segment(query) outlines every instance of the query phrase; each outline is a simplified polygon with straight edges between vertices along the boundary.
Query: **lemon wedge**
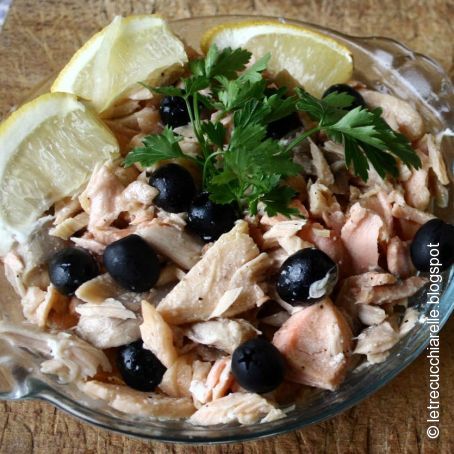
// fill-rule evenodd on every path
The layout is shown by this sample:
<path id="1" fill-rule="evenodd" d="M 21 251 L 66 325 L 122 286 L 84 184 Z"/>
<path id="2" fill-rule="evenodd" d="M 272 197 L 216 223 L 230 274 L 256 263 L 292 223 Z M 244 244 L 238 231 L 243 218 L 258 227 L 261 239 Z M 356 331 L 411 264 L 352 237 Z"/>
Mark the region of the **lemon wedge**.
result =
<path id="1" fill-rule="evenodd" d="M 71 93 L 90 101 L 96 110 L 101 113 L 106 111 L 113 103 L 118 102 L 135 91 L 142 88 L 137 82 L 145 82 L 151 85 L 160 85 L 177 73 L 181 71 L 187 61 L 187 56 L 183 44 L 170 30 L 166 23 L 161 17 L 153 15 L 138 15 L 125 18 L 117 17 L 109 25 L 89 39 L 83 47 L 79 49 L 57 77 L 51 88 L 51 92 L 62 92 Z"/>
<path id="2" fill-rule="evenodd" d="M 73 95 L 60 93 L 43 95 L 21 107 L 0 125 L 0 255 L 5 254 L 15 240 L 23 243 L 36 226 L 38 220 L 51 205 L 58 200 L 76 194 L 88 181 L 93 169 L 97 164 L 119 156 L 119 146 L 114 136 L 100 121 L 95 114 Z"/>
<path id="3" fill-rule="evenodd" d="M 280 84 L 292 87 L 302 86 L 312 95 L 320 97 L 328 87 L 334 84 L 347 82 L 352 77 L 353 63 L 351 52 L 344 46 L 332 38 L 302 27 L 273 21 L 259 21 L 255 22 L 228 23 L 217 26 L 206 32 L 201 41 L 201 49 L 206 52 L 211 44 L 215 44 L 221 49 L 228 47 L 235 48 L 242 47 L 248 49 L 257 59 L 268 53 L 272 53 L 268 68 Z"/>

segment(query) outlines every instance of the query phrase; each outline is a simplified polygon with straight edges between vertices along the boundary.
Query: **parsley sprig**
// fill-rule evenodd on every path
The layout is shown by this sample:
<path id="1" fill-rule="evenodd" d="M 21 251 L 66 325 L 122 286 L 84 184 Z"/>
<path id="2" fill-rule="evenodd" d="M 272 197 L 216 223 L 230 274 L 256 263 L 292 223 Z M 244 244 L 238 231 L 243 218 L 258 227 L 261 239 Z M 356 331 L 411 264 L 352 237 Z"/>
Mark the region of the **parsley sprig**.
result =
<path id="1" fill-rule="evenodd" d="M 143 140 L 143 147 L 137 147 L 125 157 L 124 164 L 127 168 L 136 162 L 140 162 L 142 166 L 147 167 L 154 165 L 155 163 L 163 160 L 185 158 L 194 160 L 199 163 L 198 159 L 183 153 L 179 144 L 182 139 L 180 136 L 176 136 L 170 128 L 165 127 L 161 134 L 146 136 Z"/>
<path id="2" fill-rule="evenodd" d="M 251 55 L 246 49 L 219 49 L 213 44 L 204 58 L 191 61 L 189 65 L 190 75 L 182 80 L 181 88 L 173 86 L 149 88 L 154 92 L 167 96 L 179 96 L 185 100 L 193 130 L 202 152 L 196 157 L 184 153 L 178 143 L 183 139 L 167 126 L 161 134 L 144 137 L 142 147 L 135 148 L 126 156 L 125 165 L 129 166 L 137 162 L 146 168 L 166 159 L 188 159 L 196 163 L 201 169 L 204 189 L 209 191 L 211 199 L 216 203 L 225 204 L 234 202 L 252 214 L 256 213 L 261 202 L 269 215 L 280 213 L 289 216 L 299 213 L 289 205 L 296 194 L 294 190 L 284 184 L 286 178 L 298 174 L 302 169 L 293 160 L 293 149 L 310 136 L 322 132 L 332 140 L 344 146 L 346 165 L 366 182 L 371 164 L 382 178 L 398 176 L 398 159 L 410 167 L 419 168 L 421 164 L 419 158 L 405 137 L 391 129 L 382 118 L 380 108 L 370 111 L 360 107 L 348 110 L 354 98 L 344 93 L 332 93 L 321 100 L 314 97 L 302 89 L 296 89 L 294 96 L 287 96 L 286 88 L 268 90 L 269 83 L 263 75 L 270 57 L 266 55 L 247 68 Z M 272 122 L 286 117 L 297 111 L 305 112 L 316 122 L 316 126 L 300 134 L 288 143 L 271 139 L 267 135 L 267 126 Z M 233 127 L 229 134 L 222 121 L 228 116 L 232 116 Z M 203 108 L 218 113 L 209 120 L 201 117 Z"/>
<path id="3" fill-rule="evenodd" d="M 405 136 L 391 129 L 385 120 L 381 117 L 382 109 L 369 110 L 359 107 L 349 111 L 345 109 L 351 105 L 353 98 L 347 94 L 335 92 L 320 100 L 312 96 L 301 88 L 296 89 L 299 100 L 296 105 L 298 110 L 306 112 L 318 122 L 318 126 L 296 138 L 289 146 L 290 150 L 307 137 L 319 131 L 323 131 L 330 139 L 344 146 L 346 166 L 353 167 L 354 173 L 366 182 L 368 178 L 370 163 L 383 179 L 388 175 L 396 178 L 399 174 L 397 158 L 409 167 L 420 168 L 421 163 L 420 159 Z"/>

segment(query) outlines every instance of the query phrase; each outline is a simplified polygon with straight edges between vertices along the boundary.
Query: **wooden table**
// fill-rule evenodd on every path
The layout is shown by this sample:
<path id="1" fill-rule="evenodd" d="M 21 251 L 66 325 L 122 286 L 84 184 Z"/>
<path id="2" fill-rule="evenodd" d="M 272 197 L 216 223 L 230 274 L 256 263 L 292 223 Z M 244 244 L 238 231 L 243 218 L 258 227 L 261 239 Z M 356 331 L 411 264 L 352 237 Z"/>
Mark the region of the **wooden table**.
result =
<path id="1" fill-rule="evenodd" d="M 33 86 L 56 71 L 88 37 L 111 20 L 114 15 L 148 12 L 158 12 L 169 18 L 232 13 L 278 15 L 310 21 L 358 35 L 382 35 L 392 37 L 438 60 L 454 77 L 454 4 L 451 0 L 188 0 L 14 0 L 0 38 L 0 117 L 5 115 Z M 222 453 L 335 453 L 454 453 L 453 421 L 454 417 L 454 318 L 441 334 L 442 367 L 441 380 L 443 409 L 440 437 L 433 442 L 426 437 L 426 407 L 428 399 L 428 363 L 422 356 L 385 388 L 353 409 L 327 422 L 285 435 L 256 442 L 231 445 L 192 447 L 140 441 L 104 431 L 80 422 L 45 403 L 33 402 L 0 402 L 0 452 L 20 454 L 31 453 L 131 453 L 135 452 Z"/>

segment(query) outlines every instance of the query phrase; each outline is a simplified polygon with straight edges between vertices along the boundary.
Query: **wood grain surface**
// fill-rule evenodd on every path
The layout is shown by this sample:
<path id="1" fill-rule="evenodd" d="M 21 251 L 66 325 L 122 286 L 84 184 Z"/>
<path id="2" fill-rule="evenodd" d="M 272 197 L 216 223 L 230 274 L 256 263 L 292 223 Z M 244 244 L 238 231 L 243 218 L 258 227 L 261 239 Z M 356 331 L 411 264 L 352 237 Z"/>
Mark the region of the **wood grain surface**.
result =
<path id="1" fill-rule="evenodd" d="M 454 73 L 454 2 L 450 0 L 186 0 L 15 0 L 0 36 L 0 118 L 26 95 L 30 88 L 55 72 L 88 37 L 111 20 L 114 15 L 144 12 L 158 12 L 169 18 L 219 14 L 254 14 L 277 15 L 313 22 L 356 35 L 380 35 L 392 37 L 438 60 L 453 77 Z M 441 436 L 432 442 L 425 434 L 428 398 L 428 363 L 422 356 L 386 387 L 353 409 L 327 422 L 278 437 L 241 444 L 210 446 L 185 446 L 140 441 L 89 426 L 45 403 L 37 402 L 0 402 L 0 453 L 9 453 L 156 453 L 288 453 L 424 453 L 445 454 L 454 453 L 454 318 L 444 329 L 441 336 L 441 383 L 442 407 Z"/>

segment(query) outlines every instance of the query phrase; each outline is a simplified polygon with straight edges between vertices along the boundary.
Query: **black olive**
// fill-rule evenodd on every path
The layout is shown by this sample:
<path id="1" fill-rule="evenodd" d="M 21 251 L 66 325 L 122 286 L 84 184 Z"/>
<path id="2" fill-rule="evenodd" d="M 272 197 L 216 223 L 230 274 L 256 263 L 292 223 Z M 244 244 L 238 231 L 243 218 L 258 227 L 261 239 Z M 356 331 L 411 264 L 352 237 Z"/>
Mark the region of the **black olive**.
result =
<path id="1" fill-rule="evenodd" d="M 311 304 L 329 295 L 333 289 L 338 277 L 338 268 L 335 262 L 326 254 L 320 250 L 315 248 L 306 248 L 295 253 L 285 260 L 280 269 L 277 280 L 277 291 L 280 297 L 285 301 L 292 304 L 300 305 Z"/>
<path id="2" fill-rule="evenodd" d="M 232 372 L 237 382 L 244 388 L 249 391 L 257 393 L 264 393 L 272 391 L 280 385 L 284 379 L 285 365 L 284 359 L 278 349 L 268 341 L 262 338 L 255 338 L 242 344 L 235 349 L 233 353 L 231 362 Z"/>
<path id="3" fill-rule="evenodd" d="M 160 114 L 162 122 L 169 127 L 174 128 L 185 125 L 189 123 L 190 119 L 186 104 L 183 98 L 176 96 L 167 96 L 162 99 L 160 105 Z"/>
<path id="4" fill-rule="evenodd" d="M 188 212 L 188 227 L 200 236 L 204 241 L 208 242 L 217 240 L 223 233 L 230 231 L 233 227 L 235 222 L 238 217 L 235 209 L 233 205 L 227 204 L 223 205 L 212 202 L 209 198 L 209 194 L 204 192 L 195 197 L 190 206 Z"/>
<path id="5" fill-rule="evenodd" d="M 54 254 L 49 261 L 48 265 L 48 269 L 50 281 L 61 294 L 68 295 L 72 295 L 81 284 L 96 277 L 99 273 L 99 268 L 97 263 L 93 256 L 88 252 L 82 249 L 68 247 Z"/>
<path id="6" fill-rule="evenodd" d="M 346 84 L 336 84 L 328 88 L 323 95 L 323 98 L 327 96 L 328 94 L 336 92 L 339 93 L 344 93 L 349 95 L 354 98 L 351 105 L 345 110 L 352 110 L 357 107 L 367 108 L 366 102 L 360 93 L 356 90 L 350 86 Z"/>
<path id="7" fill-rule="evenodd" d="M 302 123 L 297 113 L 294 112 L 289 115 L 280 119 L 270 122 L 267 126 L 267 136 L 273 139 L 279 139 L 283 137 L 289 133 L 297 129 L 302 127 Z"/>
<path id="8" fill-rule="evenodd" d="M 105 269 L 120 286 L 128 290 L 135 292 L 144 292 L 150 290 L 156 283 L 160 274 L 160 266 L 157 255 L 144 239 L 137 235 L 133 234 L 112 243 L 105 249 L 103 257 Z"/>
<path id="9" fill-rule="evenodd" d="M 130 344 L 120 347 L 117 352 L 117 365 L 123 379 L 128 386 L 141 391 L 153 391 L 161 382 L 166 369 L 164 365 L 159 360 L 151 351 L 144 349 L 142 340 L 138 340 Z"/>
<path id="10" fill-rule="evenodd" d="M 157 189 L 160 193 L 154 198 L 154 203 L 159 207 L 171 213 L 178 213 L 187 211 L 190 203 L 196 192 L 196 188 L 191 174 L 183 166 L 171 163 L 158 168 L 151 176 L 149 180 L 149 184 Z"/>
<path id="11" fill-rule="evenodd" d="M 439 219 L 432 219 L 423 225 L 417 232 L 413 240 L 410 248 L 412 261 L 417 270 L 424 272 L 428 272 L 431 267 L 438 267 L 442 271 L 450 267 L 454 262 L 454 226 L 446 223 Z"/>

